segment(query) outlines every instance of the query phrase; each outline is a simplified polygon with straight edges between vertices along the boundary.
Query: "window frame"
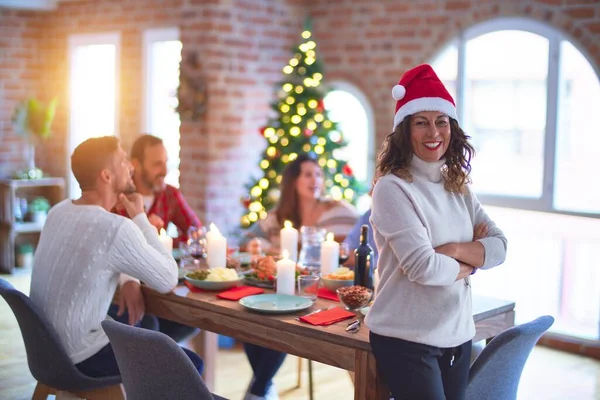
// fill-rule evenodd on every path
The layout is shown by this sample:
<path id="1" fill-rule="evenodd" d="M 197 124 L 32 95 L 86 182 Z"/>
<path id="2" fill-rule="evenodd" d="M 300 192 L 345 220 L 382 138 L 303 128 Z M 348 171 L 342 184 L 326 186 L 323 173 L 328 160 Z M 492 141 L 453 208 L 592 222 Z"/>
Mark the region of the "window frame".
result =
<path id="1" fill-rule="evenodd" d="M 464 120 L 464 109 L 465 99 L 466 45 L 468 41 L 485 34 L 506 30 L 517 30 L 529 32 L 546 38 L 549 42 L 547 88 L 546 123 L 544 138 L 544 165 L 542 181 L 542 194 L 540 198 L 525 198 L 516 196 L 504 195 L 477 194 L 481 202 L 487 205 L 566 215 L 594 218 L 600 218 L 600 214 L 556 209 L 553 205 L 556 164 L 556 143 L 558 132 L 558 105 L 560 97 L 559 88 L 560 78 L 561 41 L 567 40 L 579 51 L 592 67 L 600 79 L 598 68 L 591 60 L 588 53 L 573 39 L 556 28 L 538 21 L 517 17 L 503 17 L 479 23 L 462 31 L 457 38 L 447 43 L 442 50 L 451 45 L 456 45 L 458 52 L 458 60 L 456 82 L 456 96 L 457 112 L 459 120 Z"/>
<path id="2" fill-rule="evenodd" d="M 367 171 L 365 184 L 369 187 L 372 182 L 374 177 L 376 156 L 375 153 L 375 122 L 373 109 L 369 100 L 362 90 L 353 84 L 345 80 L 332 80 L 327 83 L 330 91 L 334 91 L 336 90 L 348 92 L 358 100 L 365 111 L 367 118 Z M 352 160 L 348 160 L 352 166 Z"/>

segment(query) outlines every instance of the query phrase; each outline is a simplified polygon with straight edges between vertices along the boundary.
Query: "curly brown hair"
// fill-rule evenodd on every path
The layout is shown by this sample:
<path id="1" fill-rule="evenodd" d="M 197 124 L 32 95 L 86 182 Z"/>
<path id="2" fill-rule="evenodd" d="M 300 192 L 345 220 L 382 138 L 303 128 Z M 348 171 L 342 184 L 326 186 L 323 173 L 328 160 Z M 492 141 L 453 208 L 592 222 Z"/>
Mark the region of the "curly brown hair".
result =
<path id="1" fill-rule="evenodd" d="M 412 115 L 408 115 L 385 139 L 377 158 L 376 174 L 375 181 L 386 174 L 391 173 L 409 182 L 413 181 L 409 168 L 410 163 L 414 154 L 411 141 L 411 123 Z M 470 161 L 475 154 L 475 148 L 468 142 L 469 138 L 455 119 L 449 117 L 451 130 L 450 143 L 445 154 L 445 165 L 443 169 L 444 187 L 447 191 L 455 193 L 467 193 L 466 185 L 471 182 L 469 176 L 471 169 Z"/>

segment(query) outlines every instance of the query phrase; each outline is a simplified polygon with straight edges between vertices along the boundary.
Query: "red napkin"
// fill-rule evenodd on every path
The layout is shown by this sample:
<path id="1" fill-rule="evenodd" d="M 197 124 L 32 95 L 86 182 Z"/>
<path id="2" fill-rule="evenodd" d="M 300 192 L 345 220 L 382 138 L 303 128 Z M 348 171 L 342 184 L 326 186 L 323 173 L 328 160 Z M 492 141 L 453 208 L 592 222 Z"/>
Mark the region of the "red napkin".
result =
<path id="1" fill-rule="evenodd" d="M 340 302 L 339 301 L 339 297 L 338 299 L 337 293 L 330 290 L 325 287 L 322 287 L 317 290 L 317 296 L 321 298 L 336 301 Z"/>
<path id="2" fill-rule="evenodd" d="M 264 289 L 256 287 L 248 286 L 239 286 L 220 293 L 216 296 L 222 299 L 231 300 L 236 301 L 248 296 L 253 295 L 260 294 L 264 293 Z"/>
<path id="3" fill-rule="evenodd" d="M 337 307 L 332 309 L 326 310 L 309 316 L 299 317 L 300 321 L 319 326 L 324 326 L 332 324 L 349 318 L 356 317 L 355 313 L 347 311 L 341 308 Z"/>
<path id="4" fill-rule="evenodd" d="M 206 291 L 193 285 L 188 281 L 184 281 L 184 284 L 189 288 L 191 292 L 206 292 Z"/>

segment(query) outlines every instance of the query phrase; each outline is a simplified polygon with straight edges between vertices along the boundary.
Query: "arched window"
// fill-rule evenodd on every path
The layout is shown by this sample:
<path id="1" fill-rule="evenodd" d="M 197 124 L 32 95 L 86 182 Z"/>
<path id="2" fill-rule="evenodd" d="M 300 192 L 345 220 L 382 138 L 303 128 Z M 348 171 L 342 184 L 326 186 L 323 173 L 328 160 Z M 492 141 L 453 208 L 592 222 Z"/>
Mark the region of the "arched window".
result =
<path id="1" fill-rule="evenodd" d="M 531 20 L 512 18 L 494 20 L 471 27 L 439 53 L 432 65 L 449 88 L 456 100 L 461 125 L 472 138 L 477 154 L 472 163 L 473 188 L 482 202 L 497 207 L 487 207 L 488 212 L 502 228 L 509 238 L 509 252 L 506 265 L 477 277 L 473 290 L 483 294 L 517 299 L 520 318 L 528 319 L 549 312 L 558 318 L 553 330 L 576 336 L 599 339 L 600 274 L 594 249 L 600 245 L 600 184 L 597 179 L 596 166 L 598 154 L 594 145 L 598 130 L 594 123 L 600 101 L 600 82 L 597 74 L 582 52 L 566 37 L 554 28 Z"/>
<path id="2" fill-rule="evenodd" d="M 348 145 L 335 156 L 348 160 L 358 180 L 360 180 L 369 188 L 373 177 L 375 159 L 374 152 L 374 125 L 372 109 L 364 94 L 356 87 L 345 82 L 333 82 L 329 84 L 332 89 L 326 96 L 324 101 L 331 120 L 338 123 Z M 370 205 L 370 199 L 359 199 L 358 205 L 359 211 L 366 211 Z"/>

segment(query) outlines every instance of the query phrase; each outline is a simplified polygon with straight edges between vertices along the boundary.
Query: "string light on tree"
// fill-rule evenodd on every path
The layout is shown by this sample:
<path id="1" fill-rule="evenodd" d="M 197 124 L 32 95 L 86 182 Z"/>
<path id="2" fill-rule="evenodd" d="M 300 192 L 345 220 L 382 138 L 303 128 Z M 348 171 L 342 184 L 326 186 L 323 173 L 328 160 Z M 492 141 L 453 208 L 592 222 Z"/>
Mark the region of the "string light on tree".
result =
<path id="1" fill-rule="evenodd" d="M 324 171 L 327 194 L 334 199 L 352 202 L 365 190 L 356 180 L 346 160 L 336 159 L 333 152 L 348 145 L 336 124 L 329 119 L 323 100 L 327 92 L 322 67 L 318 57 L 317 44 L 309 28 L 301 32 L 302 42 L 292 51 L 292 56 L 282 70 L 283 81 L 278 84 L 276 90 L 276 98 L 271 106 L 276 113 L 260 131 L 267 144 L 259 164 L 262 174 L 252 179 L 247 186 L 248 194 L 241 199 L 245 210 L 241 220 L 242 227 L 247 228 L 260 218 L 266 218 L 266 212 L 274 207 L 279 198 L 279 186 L 281 182 L 283 169 L 301 153 L 307 153 L 316 159 Z"/>

